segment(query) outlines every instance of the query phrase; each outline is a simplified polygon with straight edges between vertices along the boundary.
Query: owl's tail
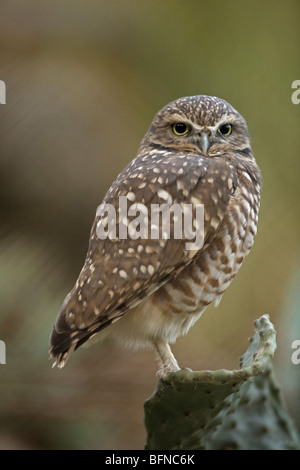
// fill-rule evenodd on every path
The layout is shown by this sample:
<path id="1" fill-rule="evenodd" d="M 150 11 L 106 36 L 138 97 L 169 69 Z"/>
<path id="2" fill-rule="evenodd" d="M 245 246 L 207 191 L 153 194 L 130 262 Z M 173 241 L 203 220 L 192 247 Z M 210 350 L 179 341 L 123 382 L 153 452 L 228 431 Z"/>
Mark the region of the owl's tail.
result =
<path id="1" fill-rule="evenodd" d="M 50 342 L 49 354 L 54 360 L 52 367 L 56 366 L 60 368 L 64 367 L 71 352 L 76 350 L 80 346 L 85 343 L 94 336 L 112 323 L 112 319 L 105 317 L 87 328 L 81 328 L 71 329 L 66 320 L 66 309 L 69 298 L 68 294 L 63 304 L 51 334 L 49 344 Z"/>

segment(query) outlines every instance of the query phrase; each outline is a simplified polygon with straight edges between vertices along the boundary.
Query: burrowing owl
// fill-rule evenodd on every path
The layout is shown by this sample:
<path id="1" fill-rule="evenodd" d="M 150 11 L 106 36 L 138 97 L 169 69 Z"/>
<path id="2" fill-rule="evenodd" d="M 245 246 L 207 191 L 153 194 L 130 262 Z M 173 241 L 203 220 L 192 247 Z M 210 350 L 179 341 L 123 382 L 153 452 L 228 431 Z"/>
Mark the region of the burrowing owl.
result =
<path id="1" fill-rule="evenodd" d="M 218 304 L 224 292 L 232 281 L 254 242 L 260 201 L 261 175 L 251 150 L 247 126 L 243 117 L 227 102 L 215 97 L 200 95 L 178 99 L 158 112 L 142 141 L 136 157 L 119 175 L 104 197 L 102 211 L 98 211 L 92 228 L 87 256 L 83 268 L 73 289 L 66 297 L 53 329 L 50 341 L 50 353 L 59 367 L 63 367 L 70 353 L 108 326 L 111 334 L 125 345 L 136 348 L 149 347 L 157 351 L 160 364 L 159 375 L 163 376 L 180 368 L 168 345 L 175 342 L 178 336 L 186 333 L 213 300 Z M 169 207 L 174 204 L 184 210 L 188 207 L 194 215 L 197 207 L 204 207 L 203 243 L 188 249 L 187 240 L 191 237 L 181 231 L 182 237 L 160 232 L 163 210 L 154 224 L 151 207 Z M 108 212 L 103 213 L 103 208 L 115 208 L 115 216 L 108 222 Z M 170 211 L 170 226 L 174 227 L 179 215 Z M 128 202 L 126 217 L 120 210 L 120 200 Z M 99 236 L 98 228 L 107 227 L 107 237 Z M 144 220 L 147 234 L 141 233 L 140 226 Z M 191 218 L 194 230 L 202 227 Z M 138 215 L 134 221 L 132 215 Z"/>

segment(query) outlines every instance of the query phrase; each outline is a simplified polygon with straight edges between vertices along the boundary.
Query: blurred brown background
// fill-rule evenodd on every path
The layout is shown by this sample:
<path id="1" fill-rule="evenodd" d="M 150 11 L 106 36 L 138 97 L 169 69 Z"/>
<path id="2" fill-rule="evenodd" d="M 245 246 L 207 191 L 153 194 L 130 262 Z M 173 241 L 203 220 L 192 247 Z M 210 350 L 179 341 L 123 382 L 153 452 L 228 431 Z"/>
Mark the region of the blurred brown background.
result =
<path id="1" fill-rule="evenodd" d="M 0 448 L 77 449 L 140 449 L 144 446 L 143 404 L 156 385 L 154 353 L 124 351 L 110 341 L 72 355 L 65 370 L 52 369 L 48 357 L 48 339 L 62 301 L 74 284 L 85 257 L 90 229 L 98 203 L 121 169 L 134 158 L 137 148 L 155 113 L 170 101 L 185 95 L 206 94 L 218 96 L 230 102 L 247 119 L 255 155 L 263 174 L 264 184 L 257 239 L 253 249 L 218 308 L 210 307 L 186 337 L 179 339 L 173 349 L 181 365 L 196 369 L 238 368 L 240 356 L 247 347 L 255 319 L 268 312 L 278 332 L 278 350 L 274 360 L 277 375 L 292 414 L 299 425 L 300 366 L 291 363 L 291 341 L 300 338 L 299 162 L 300 158 L 299 124 L 300 106 L 291 103 L 292 82 L 300 78 L 300 4 L 298 0 L 209 2 L 200 1 L 78 0 L 0 0 L 0 78 L 7 86 L 6 105 L 0 105 L 0 203 L 1 207 L 0 272 L 0 339 L 6 342 L 8 364 L 0 366 Z"/>

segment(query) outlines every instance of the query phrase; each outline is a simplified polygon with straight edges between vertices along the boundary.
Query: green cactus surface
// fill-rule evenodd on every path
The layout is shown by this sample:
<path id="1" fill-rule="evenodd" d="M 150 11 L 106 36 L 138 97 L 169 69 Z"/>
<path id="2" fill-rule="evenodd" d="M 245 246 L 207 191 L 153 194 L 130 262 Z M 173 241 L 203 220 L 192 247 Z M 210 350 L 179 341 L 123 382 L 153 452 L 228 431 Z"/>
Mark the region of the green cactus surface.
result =
<path id="1" fill-rule="evenodd" d="M 256 330 L 248 349 L 241 359 L 240 369 L 231 371 L 225 369 L 214 371 L 195 371 L 184 369 L 170 375 L 164 380 L 160 379 L 152 396 L 144 404 L 147 438 L 145 448 L 150 450 L 193 449 L 211 450 L 234 449 L 300 449 L 299 437 L 287 410 L 273 373 L 272 360 L 276 347 L 276 332 L 267 314 L 254 322 Z"/>

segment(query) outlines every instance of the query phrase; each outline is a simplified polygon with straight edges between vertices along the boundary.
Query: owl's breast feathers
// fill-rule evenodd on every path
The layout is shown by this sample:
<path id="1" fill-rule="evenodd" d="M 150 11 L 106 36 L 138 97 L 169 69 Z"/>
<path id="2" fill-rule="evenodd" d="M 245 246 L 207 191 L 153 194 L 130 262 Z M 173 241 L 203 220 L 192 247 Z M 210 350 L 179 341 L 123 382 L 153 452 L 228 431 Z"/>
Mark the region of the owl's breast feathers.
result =
<path id="1" fill-rule="evenodd" d="M 253 242 L 256 231 L 261 181 L 259 170 L 253 157 L 241 155 L 236 159 L 226 155 L 208 159 L 197 155 L 176 153 L 163 149 L 155 149 L 139 156 L 122 171 L 105 196 L 103 202 L 115 208 L 117 233 L 121 222 L 118 210 L 121 196 L 125 197 L 129 206 L 135 204 L 138 210 L 140 204 L 148 209 L 147 218 L 151 215 L 150 207 L 154 204 L 191 204 L 194 212 L 197 204 L 204 204 L 204 235 L 203 246 L 192 251 L 186 249 L 187 238 L 177 239 L 130 238 L 101 239 L 96 235 L 100 216 L 96 216 L 91 232 L 89 247 L 84 266 L 73 289 L 66 298 L 52 332 L 50 343 L 50 354 L 62 368 L 65 363 L 69 353 L 104 328 L 117 321 L 125 314 L 151 296 L 153 302 L 160 303 L 162 311 L 194 313 L 201 311 L 213 300 L 218 300 L 232 280 Z"/>

